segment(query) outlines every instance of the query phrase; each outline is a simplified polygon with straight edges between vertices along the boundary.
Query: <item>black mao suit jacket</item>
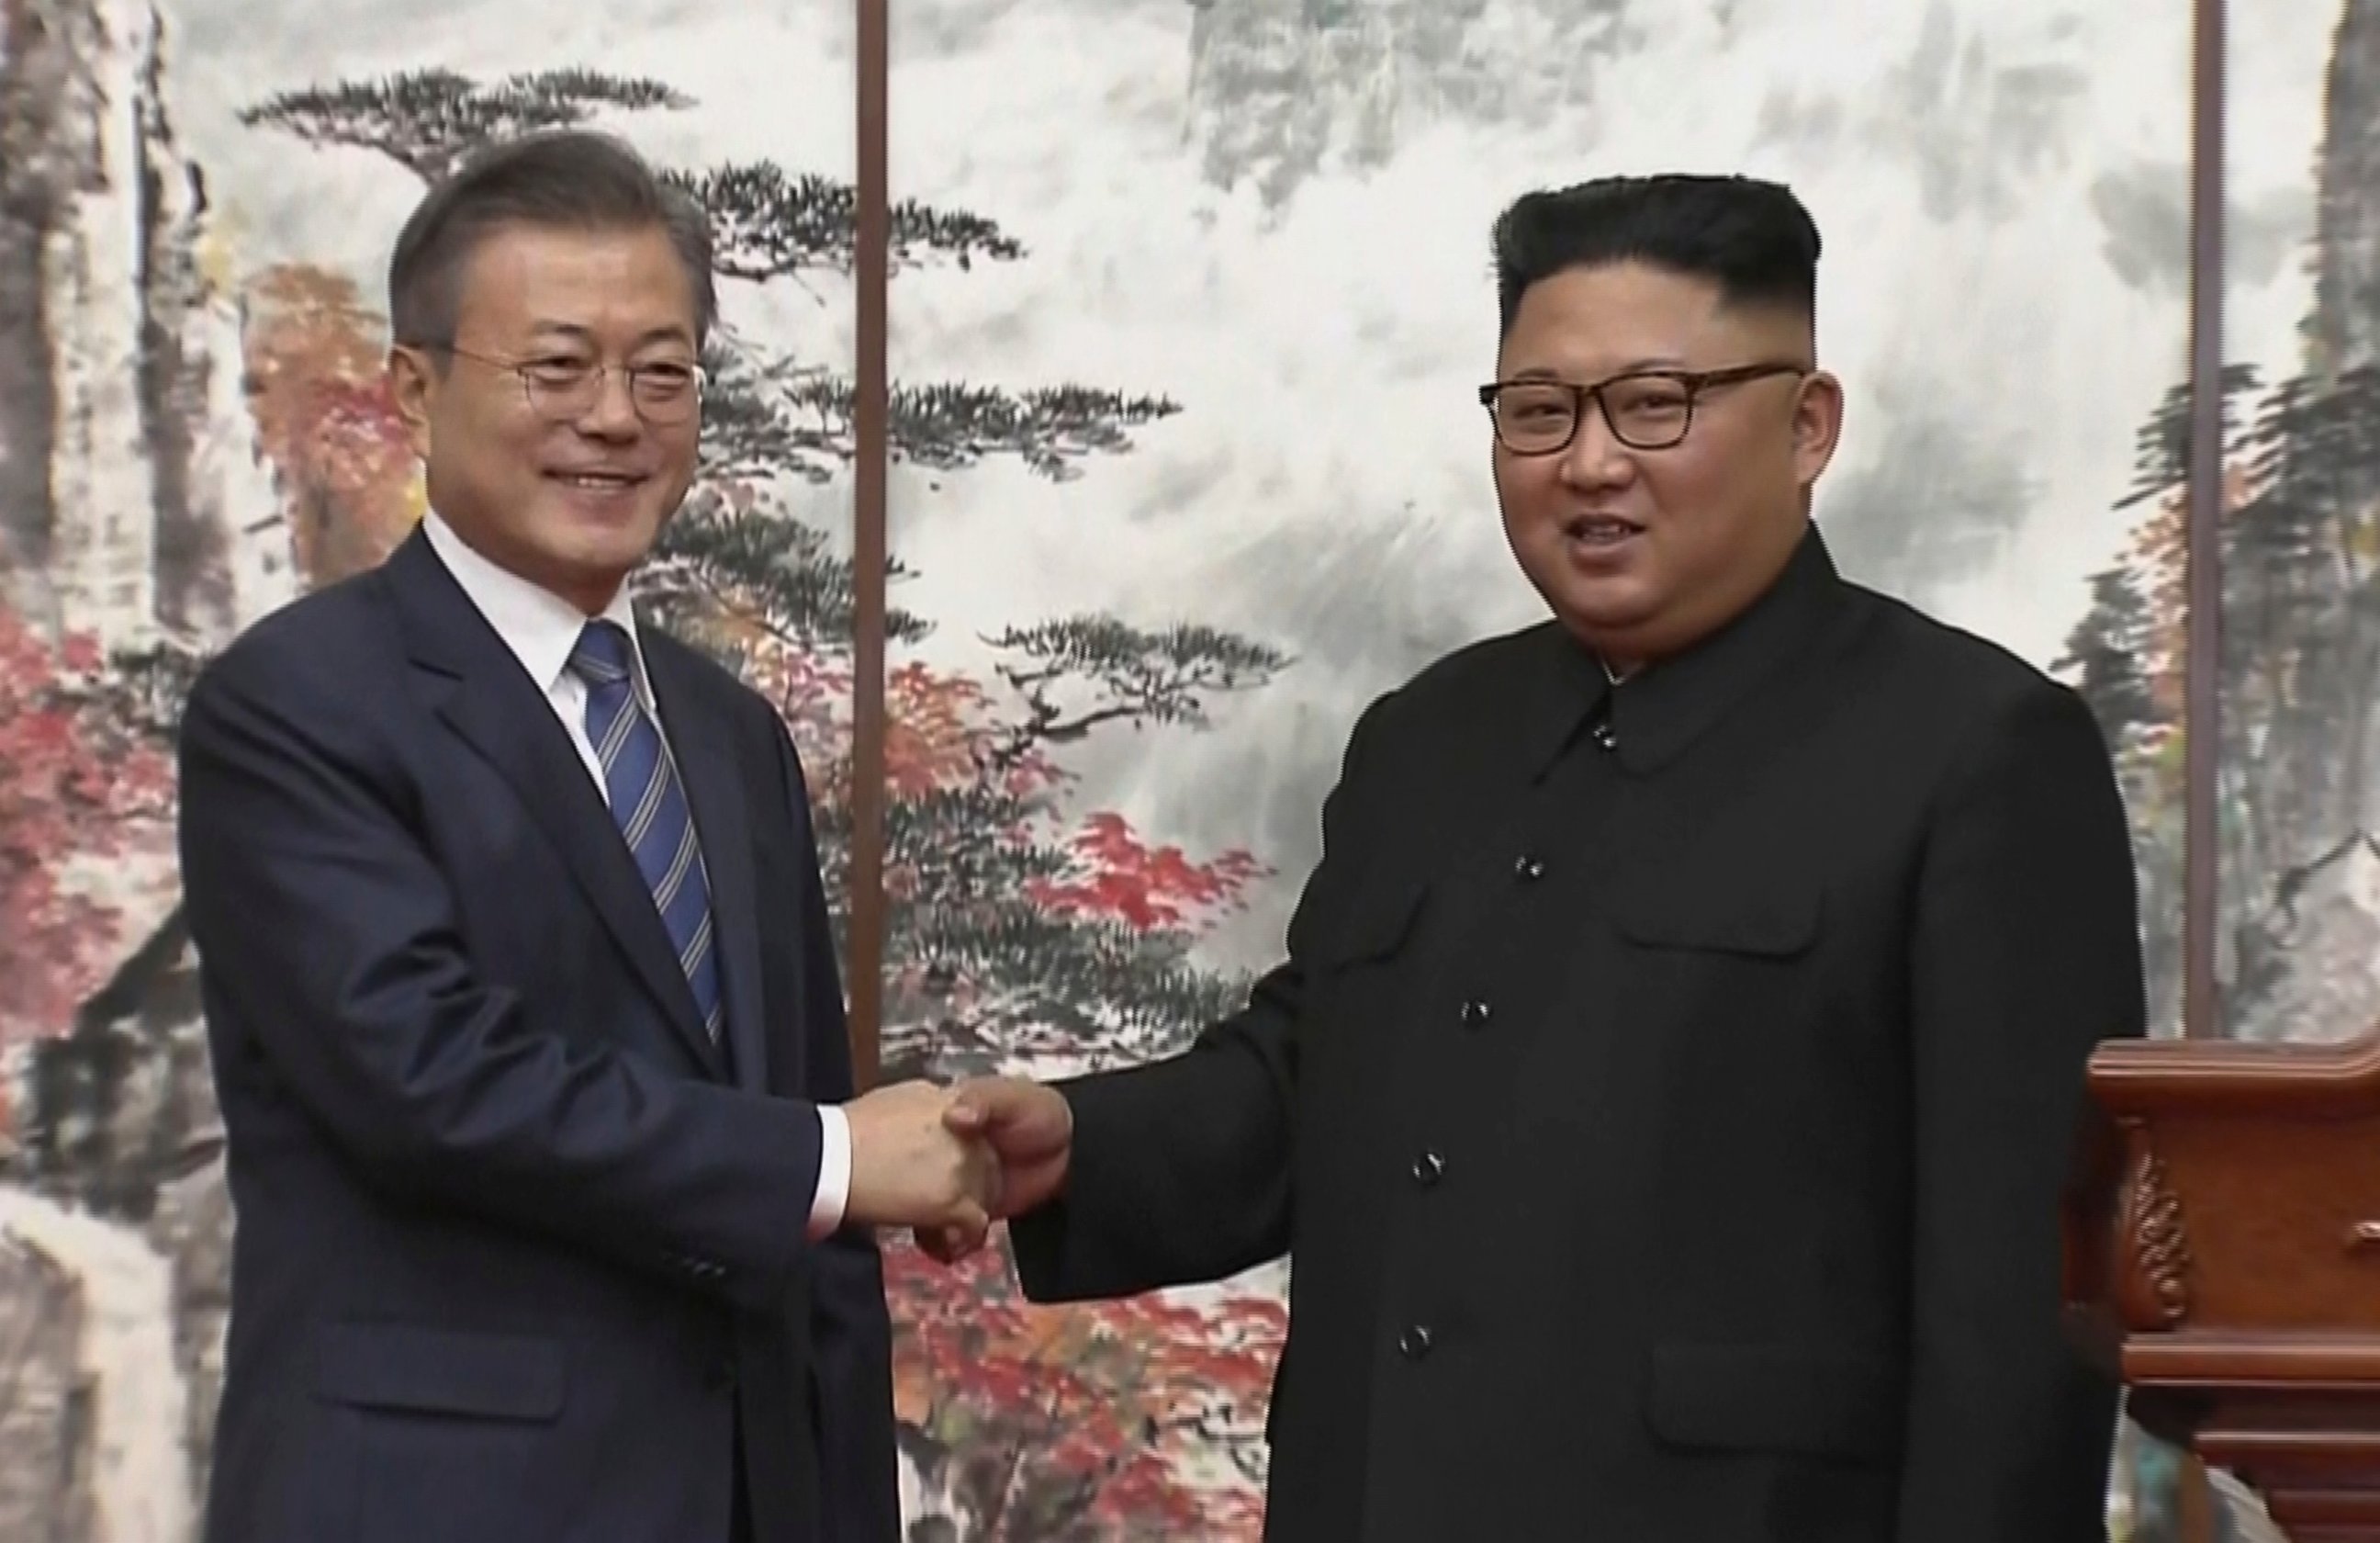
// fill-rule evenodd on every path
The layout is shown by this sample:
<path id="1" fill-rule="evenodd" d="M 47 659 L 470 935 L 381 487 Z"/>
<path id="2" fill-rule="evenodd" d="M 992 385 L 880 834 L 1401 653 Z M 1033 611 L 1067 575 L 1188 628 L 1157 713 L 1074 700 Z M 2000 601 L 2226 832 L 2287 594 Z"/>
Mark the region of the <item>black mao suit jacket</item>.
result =
<path id="1" fill-rule="evenodd" d="M 1551 624 L 1445 658 L 1362 715 L 1324 814 L 1325 851 L 1290 924 L 1287 955 L 1240 1013 L 1175 1060 L 1068 1083 L 1077 1136 L 1067 1193 L 1014 1228 L 1022 1281 L 1039 1300 L 1116 1294 L 1217 1277 L 1290 1253 L 1292 1326 L 1274 1392 L 1268 1537 L 1277 1543 L 2071 1543 L 2101 1537 L 2116 1391 L 2072 1355 L 2060 1332 L 2058 1201 L 2091 1047 L 2143 1031 L 2144 1009 L 2128 824 L 2102 736 L 2080 699 L 2006 651 L 1840 578 L 1815 529 L 1773 589 L 1719 636 L 1619 686 Z"/>

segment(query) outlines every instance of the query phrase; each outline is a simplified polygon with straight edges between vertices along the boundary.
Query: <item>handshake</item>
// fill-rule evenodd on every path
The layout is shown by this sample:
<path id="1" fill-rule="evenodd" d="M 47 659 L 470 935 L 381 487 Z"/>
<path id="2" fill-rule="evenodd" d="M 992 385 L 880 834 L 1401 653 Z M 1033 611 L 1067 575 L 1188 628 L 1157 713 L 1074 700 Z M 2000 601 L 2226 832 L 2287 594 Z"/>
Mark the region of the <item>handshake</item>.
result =
<path id="1" fill-rule="evenodd" d="M 1072 1112 L 1058 1091 L 1028 1080 L 997 1077 L 970 1080 L 947 1089 L 921 1081 L 907 1081 L 872 1090 L 843 1107 L 850 1131 L 852 1166 L 845 1220 L 867 1227 L 912 1227 L 926 1251 L 946 1263 L 981 1247 L 991 1223 L 1034 1209 L 1056 1195 L 1065 1180 L 1073 1132 Z"/>

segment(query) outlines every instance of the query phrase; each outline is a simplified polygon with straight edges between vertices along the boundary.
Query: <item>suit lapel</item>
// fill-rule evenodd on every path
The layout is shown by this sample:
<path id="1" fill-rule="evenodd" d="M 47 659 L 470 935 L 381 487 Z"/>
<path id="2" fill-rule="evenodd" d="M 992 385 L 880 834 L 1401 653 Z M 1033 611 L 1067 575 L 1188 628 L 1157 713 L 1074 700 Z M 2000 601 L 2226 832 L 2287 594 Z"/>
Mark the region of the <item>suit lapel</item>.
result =
<path id="1" fill-rule="evenodd" d="M 417 666 L 442 679 L 446 688 L 435 697 L 435 710 L 443 721 L 511 784 L 526 810 L 560 853 L 576 881 L 646 989 L 698 1061 L 716 1075 L 724 1070 L 696 1014 L 693 997 L 660 916 L 599 790 L 548 701 L 446 571 L 419 529 L 392 556 L 384 570 L 402 616 L 409 653 Z"/>
<path id="2" fill-rule="evenodd" d="M 729 724 L 721 720 L 694 674 L 691 662 L 671 639 L 645 626 L 645 658 L 662 719 L 687 798 L 708 878 L 714 940 L 719 950 L 725 1004 L 725 1027 L 738 1085 L 759 1092 L 768 1087 L 759 986 L 760 953 L 753 862 L 748 844 L 752 829 Z"/>

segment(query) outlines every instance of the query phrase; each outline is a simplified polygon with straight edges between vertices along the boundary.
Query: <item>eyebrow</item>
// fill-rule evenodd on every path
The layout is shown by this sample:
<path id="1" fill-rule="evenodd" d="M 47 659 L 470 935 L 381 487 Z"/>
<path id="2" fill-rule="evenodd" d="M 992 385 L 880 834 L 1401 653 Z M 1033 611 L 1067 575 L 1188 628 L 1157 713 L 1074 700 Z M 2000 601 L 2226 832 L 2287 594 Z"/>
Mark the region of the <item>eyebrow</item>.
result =
<path id="1" fill-rule="evenodd" d="M 635 341 L 634 346 L 639 348 L 656 342 L 668 341 L 691 343 L 692 335 L 688 329 L 677 322 L 650 328 Z M 583 325 L 552 319 L 539 319 L 532 324 L 532 331 L 540 334 L 560 334 L 578 340 L 592 341 L 594 334 Z"/>
<path id="2" fill-rule="evenodd" d="M 1673 356 L 1646 356 L 1629 361 L 1605 374 L 1602 379 L 1645 371 L 1684 369 L 1684 360 Z M 1564 372 L 1540 366 L 1517 371 L 1506 378 L 1516 381 L 1539 381 L 1557 382 L 1566 379 Z"/>

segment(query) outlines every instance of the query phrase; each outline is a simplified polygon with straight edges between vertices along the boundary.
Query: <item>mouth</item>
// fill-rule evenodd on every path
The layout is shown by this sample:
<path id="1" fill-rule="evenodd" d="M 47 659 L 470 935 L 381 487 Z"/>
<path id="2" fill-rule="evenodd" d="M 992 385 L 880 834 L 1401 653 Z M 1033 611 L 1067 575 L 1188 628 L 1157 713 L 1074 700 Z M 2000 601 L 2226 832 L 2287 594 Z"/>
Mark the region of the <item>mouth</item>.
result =
<path id="1" fill-rule="evenodd" d="M 581 469 L 573 469 L 569 467 L 556 467 L 546 474 L 550 479 L 583 488 L 631 488 L 646 479 L 642 471 L 622 471 L 614 467 L 585 467 Z"/>
<path id="2" fill-rule="evenodd" d="M 1609 548 L 1621 544 L 1643 533 L 1644 527 L 1633 521 L 1610 515 L 1582 515 L 1566 521 L 1563 527 L 1566 537 L 1573 543 L 1591 548 Z"/>
<path id="3" fill-rule="evenodd" d="M 623 471 L 599 470 L 573 471 L 567 470 L 553 470 L 544 473 L 548 479 L 571 488 L 598 492 L 617 492 L 638 487 L 648 479 L 643 475 Z"/>

